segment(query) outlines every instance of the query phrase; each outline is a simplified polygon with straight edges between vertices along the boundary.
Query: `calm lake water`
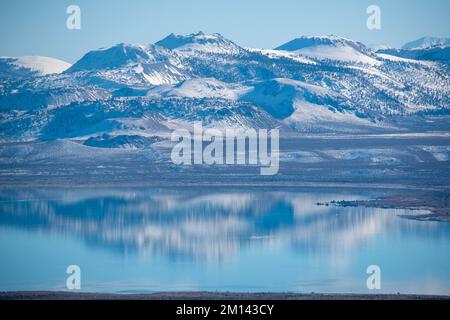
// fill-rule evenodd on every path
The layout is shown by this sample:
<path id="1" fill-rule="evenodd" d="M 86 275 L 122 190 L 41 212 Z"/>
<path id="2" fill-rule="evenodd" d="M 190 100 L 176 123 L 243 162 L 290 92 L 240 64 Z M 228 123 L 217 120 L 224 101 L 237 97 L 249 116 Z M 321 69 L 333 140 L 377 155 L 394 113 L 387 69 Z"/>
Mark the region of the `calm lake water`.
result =
<path id="1" fill-rule="evenodd" d="M 67 265 L 80 265 L 82 291 L 115 292 L 143 292 L 199 290 L 222 291 L 286 291 L 301 292 L 450 294 L 450 223 L 422 222 L 401 218 L 398 214 L 411 214 L 411 211 L 362 208 L 345 208 L 317 206 L 317 202 L 364 199 L 379 195 L 372 191 L 342 191 L 318 190 L 312 191 L 285 189 L 275 191 L 263 189 L 106 189 L 96 188 L 0 190 L 0 290 L 66 290 Z M 381 269 L 381 291 L 371 291 L 366 288 L 366 267 L 377 264 Z"/>

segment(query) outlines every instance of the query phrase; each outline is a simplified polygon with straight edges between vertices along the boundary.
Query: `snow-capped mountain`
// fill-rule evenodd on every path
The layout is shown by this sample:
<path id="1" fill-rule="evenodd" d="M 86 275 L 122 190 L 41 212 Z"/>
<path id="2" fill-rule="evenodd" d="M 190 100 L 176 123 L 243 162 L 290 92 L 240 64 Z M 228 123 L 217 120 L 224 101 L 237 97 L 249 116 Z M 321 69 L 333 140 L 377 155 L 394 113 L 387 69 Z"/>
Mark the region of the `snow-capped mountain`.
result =
<path id="1" fill-rule="evenodd" d="M 369 64 L 376 64 L 378 63 L 374 57 L 373 52 L 361 43 L 333 35 L 320 37 L 314 36 L 303 36 L 290 41 L 274 49 L 274 50 L 294 52 L 301 55 L 313 58 L 334 60 L 355 62 L 359 62 Z"/>
<path id="2" fill-rule="evenodd" d="M 197 33 L 185 36 L 171 35 L 153 45 L 134 45 L 122 44 L 89 52 L 71 67 L 62 73 L 43 76 L 13 77 L 0 84 L 0 128 L 2 141 L 16 141 L 64 139 L 75 139 L 93 145 L 112 147 L 120 145 L 131 147 L 144 147 L 167 136 L 171 129 L 181 127 L 189 128 L 193 121 L 202 121 L 206 127 L 246 127 L 279 128 L 283 131 L 300 132 L 378 132 L 410 130 L 411 117 L 424 117 L 424 124 L 448 116 L 450 107 L 448 62 L 442 61 L 423 61 L 403 58 L 387 53 L 375 53 L 361 43 L 334 36 L 297 38 L 273 50 L 244 48 L 218 34 L 208 35 Z"/>
<path id="3" fill-rule="evenodd" d="M 175 83 L 185 79 L 187 70 L 177 55 L 159 46 L 152 45 L 146 46 L 141 46 L 125 44 L 122 43 L 114 46 L 89 52 L 70 68 L 66 72 L 71 73 L 82 72 L 85 77 L 87 72 L 89 77 L 98 77 L 118 84 L 129 85 L 147 84 L 156 85 Z"/>
<path id="4" fill-rule="evenodd" d="M 176 51 L 183 54 L 207 53 L 218 54 L 241 54 L 244 50 L 233 42 L 225 38 L 218 33 L 209 35 L 205 34 L 201 31 L 200 32 L 184 36 L 180 35 L 171 34 L 165 38 L 155 43 L 157 45 L 167 49 Z"/>
<path id="5" fill-rule="evenodd" d="M 427 61 L 450 61 L 450 38 L 424 37 L 417 40 L 408 43 L 404 45 L 401 49 L 391 48 L 378 48 L 377 53 L 400 57 L 400 58 Z"/>
<path id="6" fill-rule="evenodd" d="M 401 48 L 407 50 L 411 50 L 426 49 L 439 46 L 446 46 L 450 45 L 450 38 L 446 38 L 432 37 L 426 36 L 428 37 L 423 37 L 419 39 L 407 43 Z"/>
<path id="7" fill-rule="evenodd" d="M 0 57 L 0 78 L 20 78 L 36 76 L 41 76 L 61 73 L 69 68 L 72 65 L 62 60 L 40 56 L 24 56 L 22 57 Z"/>

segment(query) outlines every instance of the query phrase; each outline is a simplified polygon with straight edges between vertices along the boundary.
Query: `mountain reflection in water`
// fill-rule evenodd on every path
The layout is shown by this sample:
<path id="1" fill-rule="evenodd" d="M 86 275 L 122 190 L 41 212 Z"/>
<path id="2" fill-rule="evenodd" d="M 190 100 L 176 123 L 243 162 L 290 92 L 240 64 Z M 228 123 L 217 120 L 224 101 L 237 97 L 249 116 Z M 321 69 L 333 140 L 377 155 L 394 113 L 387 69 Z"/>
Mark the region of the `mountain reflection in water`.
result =
<path id="1" fill-rule="evenodd" d="M 318 290 L 340 291 L 343 279 L 333 281 L 323 269 L 339 270 L 365 277 L 365 263 L 405 263 L 409 259 L 422 260 L 439 259 L 430 263 L 429 276 L 440 270 L 433 282 L 444 281 L 440 288 L 418 288 L 422 292 L 447 292 L 450 274 L 442 269 L 450 265 L 448 257 L 439 256 L 439 251 L 450 244 L 449 224 L 424 222 L 400 218 L 398 214 L 413 214 L 407 210 L 393 210 L 353 207 L 318 206 L 317 202 L 363 199 L 377 195 L 372 191 L 323 191 L 248 189 L 158 189 L 82 188 L 41 189 L 5 189 L 0 191 L 0 227 L 4 230 L 19 230 L 28 234 L 32 243 L 34 233 L 49 235 L 58 239 L 58 246 L 64 246 L 67 238 L 83 243 L 87 250 L 106 252 L 117 259 L 134 256 L 162 264 L 167 275 L 179 263 L 188 263 L 201 270 L 216 266 L 217 270 L 207 276 L 193 275 L 189 280 L 197 283 L 195 288 L 206 289 L 220 277 L 230 277 L 230 287 L 216 285 L 214 289 L 246 290 L 252 279 L 223 271 L 229 265 L 235 265 L 238 270 L 241 263 L 254 270 L 261 268 L 273 273 L 273 284 L 260 285 L 261 279 L 255 280 L 251 288 L 273 290 L 302 290 L 298 288 L 316 288 L 316 282 L 322 283 Z M 271 257 L 279 253 L 290 257 L 282 265 L 272 266 Z M 118 270 L 114 277 L 127 278 L 131 273 L 126 268 Z M 304 277 L 297 277 L 296 260 L 305 268 Z M 182 288 L 176 284 L 169 288 L 162 283 L 160 288 L 176 290 Z M 0 255 L 8 262 L 7 249 L 1 249 Z M 98 264 L 108 266 L 98 255 L 88 259 L 99 259 Z M 349 281 L 341 290 L 354 290 Z M 12 266 L 4 266 L 2 270 L 14 270 Z M 186 278 L 190 273 L 192 267 L 186 267 Z M 433 253 L 437 258 L 424 257 Z M 420 249 L 421 242 L 428 250 Z M 2 277 L 7 281 L 7 271 Z M 159 262 L 165 258 L 165 265 Z"/>

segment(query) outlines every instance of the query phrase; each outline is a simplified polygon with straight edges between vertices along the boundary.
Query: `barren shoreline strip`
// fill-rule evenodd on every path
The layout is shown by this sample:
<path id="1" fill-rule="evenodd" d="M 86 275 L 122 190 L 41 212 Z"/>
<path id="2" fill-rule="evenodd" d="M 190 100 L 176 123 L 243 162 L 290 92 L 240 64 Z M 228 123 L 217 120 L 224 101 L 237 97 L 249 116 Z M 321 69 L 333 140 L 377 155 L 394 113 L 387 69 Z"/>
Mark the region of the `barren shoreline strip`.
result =
<path id="1" fill-rule="evenodd" d="M 409 215 L 404 215 L 401 217 L 421 221 L 431 221 L 450 222 L 450 192 L 446 190 L 432 192 L 428 191 L 402 193 L 398 194 L 371 200 L 343 201 L 334 201 L 330 203 L 322 204 L 317 205 L 332 205 L 344 207 L 360 206 L 367 207 L 391 209 L 429 210 L 431 214 Z"/>
<path id="2" fill-rule="evenodd" d="M 0 292 L 0 300 L 450 300 L 450 296 L 439 295 L 401 294 L 331 294 L 309 293 L 245 293 L 223 292 L 166 292 L 142 294 L 127 294 L 105 293 L 63 292 L 43 291 L 16 291 L 14 292 Z"/>

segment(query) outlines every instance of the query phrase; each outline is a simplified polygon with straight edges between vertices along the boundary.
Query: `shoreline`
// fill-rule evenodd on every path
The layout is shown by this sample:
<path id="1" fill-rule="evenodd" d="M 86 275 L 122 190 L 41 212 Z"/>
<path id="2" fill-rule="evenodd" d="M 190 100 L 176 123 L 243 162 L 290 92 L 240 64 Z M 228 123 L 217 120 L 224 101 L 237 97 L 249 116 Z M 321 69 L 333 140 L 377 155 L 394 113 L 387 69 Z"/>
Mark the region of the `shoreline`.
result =
<path id="1" fill-rule="evenodd" d="M 165 292 L 134 294 L 112 293 L 76 292 L 60 291 L 10 291 L 6 292 L 0 292 L 0 300 L 190 300 L 194 301 L 209 300 L 302 300 L 450 300 L 450 295 L 399 294 L 351 294 L 339 293 L 335 294 L 331 293 L 279 293 L 261 292 L 249 293 L 227 292 L 208 292 L 204 291 L 196 292 Z"/>
<path id="2" fill-rule="evenodd" d="M 317 205 L 332 205 L 340 207 L 363 207 L 389 209 L 425 210 L 431 212 L 427 214 L 409 215 L 400 215 L 402 218 L 420 221 L 427 221 L 450 222 L 450 199 L 448 190 L 444 190 L 442 191 L 431 191 L 411 192 L 401 193 L 394 195 L 369 200 L 343 201 L 334 201 L 326 203 L 317 203 Z"/>

